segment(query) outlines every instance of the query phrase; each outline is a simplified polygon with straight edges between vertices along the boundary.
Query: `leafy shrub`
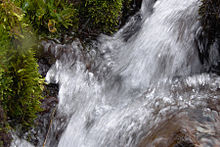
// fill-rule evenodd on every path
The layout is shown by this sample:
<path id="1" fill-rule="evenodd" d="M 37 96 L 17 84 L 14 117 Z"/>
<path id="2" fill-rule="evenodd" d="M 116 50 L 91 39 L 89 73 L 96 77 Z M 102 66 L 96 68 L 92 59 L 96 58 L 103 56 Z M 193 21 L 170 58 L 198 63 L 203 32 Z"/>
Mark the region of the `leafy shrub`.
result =
<path id="1" fill-rule="evenodd" d="M 31 43 L 30 39 L 29 39 L 31 35 L 27 25 L 23 21 L 23 15 L 20 9 L 16 7 L 13 3 L 8 0 L 0 2 L 0 58 L 0 101 L 7 116 L 11 119 L 11 123 L 14 128 L 18 124 L 22 125 L 22 129 L 28 127 L 32 125 L 35 118 L 37 112 L 41 111 L 40 105 L 40 101 L 42 93 L 42 84 L 43 82 L 38 71 L 38 66 L 32 49 L 31 48 Z"/>
<path id="2" fill-rule="evenodd" d="M 25 14 L 25 17 L 29 20 L 33 27 L 38 33 L 42 35 L 43 34 L 47 35 L 52 33 L 61 32 L 65 29 L 67 29 L 70 27 L 76 30 L 77 30 L 78 26 L 78 13 L 76 9 L 74 8 L 73 4 L 69 3 L 65 0 L 14 0 L 15 3 L 22 8 Z"/>
<path id="3" fill-rule="evenodd" d="M 33 26 L 33 28 L 37 31 L 39 35 L 47 36 L 53 34 L 59 33 L 70 29 L 79 35 L 84 31 L 91 33 L 91 34 L 95 32 L 97 34 L 102 33 L 106 33 L 110 34 L 114 32 L 119 28 L 119 24 L 122 19 L 122 16 L 125 16 L 127 19 L 127 11 L 130 15 L 131 4 L 132 0 L 12 0 L 17 6 L 21 7 L 25 14 L 25 18 L 27 18 Z"/>

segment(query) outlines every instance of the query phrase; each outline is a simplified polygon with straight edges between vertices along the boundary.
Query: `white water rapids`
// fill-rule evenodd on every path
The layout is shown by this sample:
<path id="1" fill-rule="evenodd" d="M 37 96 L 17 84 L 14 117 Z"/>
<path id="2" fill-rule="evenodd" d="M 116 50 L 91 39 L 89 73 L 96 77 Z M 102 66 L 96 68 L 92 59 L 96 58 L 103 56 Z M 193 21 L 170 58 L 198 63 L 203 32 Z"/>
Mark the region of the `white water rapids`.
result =
<path id="1" fill-rule="evenodd" d="M 87 61 L 81 59 L 80 55 L 80 51 L 82 47 L 78 41 L 65 45 L 57 44 L 54 48 L 54 55 L 58 56 L 61 48 L 66 48 L 65 52 L 61 54 L 54 65 L 47 74 L 46 81 L 59 83 L 59 102 L 56 115 L 48 138 L 46 146 L 51 147 L 130 147 L 141 146 L 152 147 L 154 146 L 163 147 L 171 146 L 178 142 L 174 135 L 180 133 L 186 135 L 179 142 L 187 141 L 199 146 L 209 146 L 220 145 L 220 119 L 217 110 L 220 110 L 219 106 L 215 105 L 217 108 L 208 105 L 211 103 L 218 103 L 220 94 L 220 78 L 214 75 L 206 74 L 201 74 L 202 65 L 200 63 L 195 42 L 198 34 L 201 30 L 199 19 L 198 10 L 200 5 L 199 0 L 156 0 L 143 0 L 141 11 L 135 16 L 120 30 L 113 36 L 100 36 L 95 49 L 91 49 L 87 56 L 94 62 L 90 69 L 87 68 Z"/>

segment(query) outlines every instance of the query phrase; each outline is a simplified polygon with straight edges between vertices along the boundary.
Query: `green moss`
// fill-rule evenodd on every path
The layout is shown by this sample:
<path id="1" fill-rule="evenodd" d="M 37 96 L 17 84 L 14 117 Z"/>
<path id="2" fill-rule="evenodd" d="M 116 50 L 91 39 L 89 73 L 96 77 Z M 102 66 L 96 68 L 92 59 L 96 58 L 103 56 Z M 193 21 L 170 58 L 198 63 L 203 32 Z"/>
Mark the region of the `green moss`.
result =
<path id="1" fill-rule="evenodd" d="M 121 25 L 121 21 L 125 21 L 126 20 L 122 18 L 124 17 L 128 18 L 127 17 L 125 13 L 129 13 L 132 5 L 132 0 L 84 0 L 81 2 L 81 6 L 79 10 L 80 18 L 80 29 L 89 33 L 90 34 L 101 34 L 99 33 L 111 34 L 117 31 Z"/>
<path id="2" fill-rule="evenodd" d="M 21 10 L 8 0 L 0 2 L 0 23 L 0 42 L 0 64 L 0 101 L 6 114 L 11 120 L 11 125 L 14 127 L 19 124 L 24 128 L 26 128 L 32 125 L 37 113 L 41 110 L 40 107 L 40 101 L 42 93 L 42 87 L 43 82 L 39 73 L 38 72 L 38 66 L 35 58 L 34 57 L 34 53 L 31 47 L 33 45 L 30 39 L 32 35 L 30 30 L 28 26 L 24 21 L 23 16 Z"/>
<path id="3" fill-rule="evenodd" d="M 86 16 L 85 16 L 89 21 L 89 25 L 90 29 L 94 29 L 99 30 L 106 33 L 111 33 L 118 29 L 117 28 L 119 21 L 120 17 L 122 14 L 122 0 L 85 0 L 84 6 L 84 10 L 86 14 Z"/>
<path id="4" fill-rule="evenodd" d="M 24 11 L 25 17 L 32 25 L 34 29 L 39 35 L 44 37 L 46 36 L 57 37 L 59 33 L 63 33 L 71 31 L 75 32 L 79 36 L 83 34 L 82 31 L 89 33 L 89 35 L 94 33 L 97 34 L 104 33 L 111 34 L 118 30 L 120 22 L 123 16 L 127 17 L 125 12 L 130 12 L 131 4 L 132 0 L 13 0 L 14 3 Z"/>
<path id="5" fill-rule="evenodd" d="M 75 32 L 78 28 L 78 12 L 74 7 L 74 5 L 70 3 L 66 0 L 13 0 L 17 5 L 21 7 L 25 14 L 25 18 L 27 18 L 32 26 L 40 36 L 48 36 L 50 35 L 55 36 L 54 34 L 62 32 L 67 29 L 71 27 Z"/>

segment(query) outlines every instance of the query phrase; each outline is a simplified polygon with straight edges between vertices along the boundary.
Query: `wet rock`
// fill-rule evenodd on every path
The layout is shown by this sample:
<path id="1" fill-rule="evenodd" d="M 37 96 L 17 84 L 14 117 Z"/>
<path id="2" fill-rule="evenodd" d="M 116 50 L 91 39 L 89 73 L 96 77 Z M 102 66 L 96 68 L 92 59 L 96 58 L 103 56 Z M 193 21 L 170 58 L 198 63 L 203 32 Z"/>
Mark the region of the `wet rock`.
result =
<path id="1" fill-rule="evenodd" d="M 45 86 L 44 93 L 44 97 L 48 98 L 49 97 L 55 97 L 57 99 L 58 94 L 59 90 L 58 84 L 46 84 L 48 85 L 43 85 Z"/>
<path id="2" fill-rule="evenodd" d="M 54 114 L 56 107 L 58 103 L 58 93 L 59 89 L 58 84 L 45 84 L 44 87 L 43 95 L 44 99 L 41 100 L 41 107 L 43 110 L 39 113 L 37 118 L 35 121 L 35 127 L 33 128 L 29 131 L 24 134 L 19 134 L 19 137 L 24 138 L 22 139 L 28 140 L 32 143 L 37 146 L 42 146 L 47 134 L 50 124 L 51 119 Z M 39 73 L 44 77 L 45 77 L 51 66 L 55 63 L 56 59 L 53 55 L 51 49 L 53 45 L 52 43 L 50 47 L 49 45 L 46 51 L 43 45 L 45 44 L 41 44 L 41 45 L 36 56 L 38 60 L 39 69 Z M 41 42 L 48 42 L 48 40 L 45 40 Z"/>
<path id="3" fill-rule="evenodd" d="M 123 12 L 122 17 L 120 23 L 120 27 L 122 26 L 127 22 L 128 18 L 132 16 L 140 10 L 142 2 L 142 0 L 132 0 L 128 5 L 127 7 L 123 7 L 123 11 L 122 9 Z"/>
<path id="4" fill-rule="evenodd" d="M 202 28 L 198 34 L 198 47 L 200 59 L 204 66 L 204 70 L 208 72 L 213 72 L 219 74 L 220 74 L 220 35 L 219 37 L 220 31 L 220 27 L 219 29 L 220 21 L 220 17 L 219 13 L 220 7 L 219 1 L 206 0 L 202 0 L 201 3 L 202 3 L 200 7 L 199 13 L 201 17 L 200 20 Z"/>
<path id="5" fill-rule="evenodd" d="M 180 142 L 173 146 L 176 147 L 195 147 L 195 146 L 192 142 L 188 141 L 184 141 Z"/>
<path id="6" fill-rule="evenodd" d="M 220 135 L 219 133 L 220 129 L 219 127 L 220 123 L 220 116 L 214 112 L 209 110 L 210 109 L 202 109 L 196 108 L 198 109 L 186 110 L 189 112 L 182 112 L 178 113 L 173 116 L 166 116 L 167 119 L 166 119 L 155 127 L 153 127 L 146 137 L 141 142 L 139 146 L 142 147 L 148 146 L 163 147 L 180 147 L 211 146 L 219 146 L 220 144 L 220 139 L 219 141 Z"/>
<path id="7" fill-rule="evenodd" d="M 48 49 L 49 50 L 45 50 L 46 46 L 45 48 L 44 44 L 45 46 L 44 42 L 45 42 L 45 43 L 49 41 L 45 40 L 45 41 L 42 41 L 40 48 L 39 46 L 38 52 L 36 56 L 37 60 L 38 58 L 39 72 L 42 76 L 43 77 L 45 77 L 47 73 L 51 66 L 55 63 L 56 59 L 51 52 L 50 49 L 52 45 L 47 47 Z"/>
<path id="8" fill-rule="evenodd" d="M 48 97 L 44 99 L 43 98 L 41 108 L 44 110 L 40 113 L 42 114 L 50 112 L 51 109 L 55 107 L 58 103 L 58 99 L 54 97 Z"/>
<path id="9" fill-rule="evenodd" d="M 50 96 L 48 97 L 47 97 L 42 100 L 42 104 L 41 106 L 43 110 L 43 111 L 39 113 L 37 119 L 35 121 L 36 126 L 29 131 L 28 133 L 24 134 L 23 138 L 26 140 L 30 140 L 30 142 L 37 146 L 42 146 L 47 134 L 49 130 L 51 120 L 52 120 L 56 110 L 56 107 L 58 103 L 58 99 L 55 97 Z"/>
<path id="10" fill-rule="evenodd" d="M 44 99 L 41 100 L 41 108 L 43 109 L 42 112 L 39 113 L 37 118 L 35 121 L 35 127 L 33 128 L 22 137 L 23 138 L 27 140 L 30 140 L 30 142 L 37 146 L 42 146 L 48 132 L 50 125 L 50 123 L 56 110 L 56 107 L 58 103 L 58 97 L 57 99 L 59 88 L 57 84 L 47 84 L 49 85 L 45 85 L 44 94 Z"/>
<path id="11" fill-rule="evenodd" d="M 51 65 L 48 63 L 48 60 L 42 57 L 43 58 L 40 58 L 38 62 L 39 68 L 39 73 L 44 77 L 45 77 L 47 72 L 50 68 Z"/>

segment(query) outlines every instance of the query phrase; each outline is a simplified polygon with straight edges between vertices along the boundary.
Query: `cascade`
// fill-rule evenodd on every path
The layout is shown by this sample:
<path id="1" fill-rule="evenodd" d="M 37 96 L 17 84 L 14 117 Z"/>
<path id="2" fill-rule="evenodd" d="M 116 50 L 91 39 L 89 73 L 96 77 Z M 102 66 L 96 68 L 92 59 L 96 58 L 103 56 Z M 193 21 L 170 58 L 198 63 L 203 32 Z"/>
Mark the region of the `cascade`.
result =
<path id="1" fill-rule="evenodd" d="M 198 12 L 200 2 L 196 0 L 143 0 L 142 7 L 140 11 L 127 22 L 127 24 L 112 36 L 101 35 L 87 54 L 82 53 L 83 48 L 78 40 L 75 41 L 70 44 L 61 45 L 57 44 L 51 49 L 57 60 L 47 74 L 46 79 L 48 83 L 59 83 L 59 102 L 50 132 L 45 146 L 52 147 L 124 147 L 145 146 L 149 147 L 154 146 L 170 146 L 178 144 L 215 145 L 220 145 L 219 135 L 220 129 L 220 118 L 217 113 L 220 109 L 219 107 L 213 104 L 220 102 L 219 98 L 220 78 L 216 75 L 201 73 L 202 67 L 198 56 L 198 52 L 196 42 L 197 37 L 201 30 Z M 47 51 L 51 42 L 46 42 L 44 45 Z M 182 139 L 176 139 L 179 135 Z"/>

